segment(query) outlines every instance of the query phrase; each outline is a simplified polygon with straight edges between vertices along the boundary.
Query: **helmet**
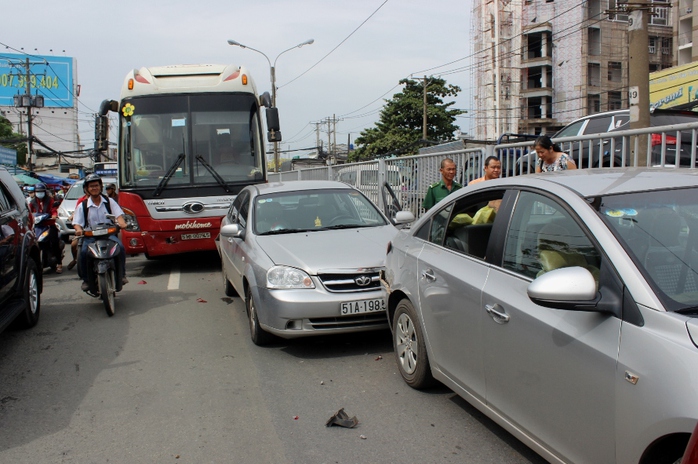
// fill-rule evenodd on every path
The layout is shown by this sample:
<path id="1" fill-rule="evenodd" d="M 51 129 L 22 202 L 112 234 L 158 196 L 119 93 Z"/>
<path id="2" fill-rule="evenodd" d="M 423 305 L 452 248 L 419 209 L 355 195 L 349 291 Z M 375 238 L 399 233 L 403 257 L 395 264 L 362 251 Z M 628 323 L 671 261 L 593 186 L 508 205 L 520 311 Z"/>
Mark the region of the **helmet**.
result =
<path id="1" fill-rule="evenodd" d="M 84 178 L 83 189 L 84 192 L 87 193 L 88 184 L 93 182 L 98 181 L 100 186 L 100 193 L 102 189 L 103 191 L 103 182 L 101 178 L 101 177 L 96 174 L 92 173 L 93 174 L 89 174 Z"/>
<path id="2" fill-rule="evenodd" d="M 41 182 L 40 182 L 36 184 L 35 184 L 34 188 L 35 192 L 43 191 L 44 193 L 47 189 L 47 188 L 45 184 Z"/>

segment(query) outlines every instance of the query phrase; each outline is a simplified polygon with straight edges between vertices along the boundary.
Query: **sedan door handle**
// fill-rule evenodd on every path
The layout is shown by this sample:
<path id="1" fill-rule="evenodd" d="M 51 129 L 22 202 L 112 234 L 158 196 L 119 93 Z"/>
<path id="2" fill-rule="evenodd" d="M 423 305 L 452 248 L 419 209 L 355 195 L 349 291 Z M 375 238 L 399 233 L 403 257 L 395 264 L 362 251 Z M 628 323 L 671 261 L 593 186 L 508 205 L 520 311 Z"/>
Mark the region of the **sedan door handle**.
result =
<path id="1" fill-rule="evenodd" d="M 493 305 L 485 305 L 486 310 L 496 323 L 503 324 L 509 322 L 510 316 L 497 304 Z"/>
<path id="2" fill-rule="evenodd" d="M 422 271 L 421 275 L 423 279 L 427 281 L 432 282 L 436 280 L 436 277 L 432 269 L 428 269 L 423 271 Z"/>

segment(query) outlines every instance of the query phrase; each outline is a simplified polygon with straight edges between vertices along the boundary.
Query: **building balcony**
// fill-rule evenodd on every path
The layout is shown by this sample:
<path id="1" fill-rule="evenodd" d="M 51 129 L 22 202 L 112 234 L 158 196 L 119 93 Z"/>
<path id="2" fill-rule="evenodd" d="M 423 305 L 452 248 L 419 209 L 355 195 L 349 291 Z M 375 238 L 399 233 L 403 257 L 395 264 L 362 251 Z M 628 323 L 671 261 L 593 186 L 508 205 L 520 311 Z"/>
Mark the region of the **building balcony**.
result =
<path id="1" fill-rule="evenodd" d="M 550 87 L 529 87 L 527 88 L 522 88 L 520 92 L 522 98 L 549 97 L 553 97 L 553 89 Z"/>

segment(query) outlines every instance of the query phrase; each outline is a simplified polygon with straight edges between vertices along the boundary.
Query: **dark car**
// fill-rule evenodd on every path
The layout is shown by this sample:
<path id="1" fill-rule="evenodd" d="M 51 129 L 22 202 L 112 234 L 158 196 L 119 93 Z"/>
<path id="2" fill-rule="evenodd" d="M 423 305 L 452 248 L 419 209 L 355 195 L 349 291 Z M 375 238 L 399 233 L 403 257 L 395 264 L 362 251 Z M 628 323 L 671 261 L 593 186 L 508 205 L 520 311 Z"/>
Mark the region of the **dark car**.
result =
<path id="1" fill-rule="evenodd" d="M 618 166 L 630 165 L 630 141 L 626 139 L 625 162 L 623 155 L 623 136 L 614 137 L 608 136 L 596 139 L 560 143 L 561 147 L 575 162 L 579 168 Z M 554 141 L 564 137 L 575 137 L 593 134 L 604 134 L 630 129 L 630 111 L 626 109 L 589 115 L 575 120 L 551 136 Z M 664 160 L 662 158 L 662 133 L 650 134 L 651 156 L 651 165 L 675 164 L 679 131 L 667 133 L 665 140 Z M 657 127 L 688 123 L 698 123 L 698 113 L 684 110 L 656 109 L 650 115 L 650 127 Z M 681 139 L 679 155 L 681 166 L 691 166 L 691 155 L 692 135 L 690 130 L 680 131 Z M 525 173 L 535 171 L 536 154 L 532 152 L 521 158 L 518 172 Z"/>
<path id="2" fill-rule="evenodd" d="M 31 216 L 24 195 L 16 182 L 5 168 L 0 167 L 0 332 L 14 322 L 18 327 L 27 328 L 34 326 L 38 322 L 40 310 L 40 295 L 42 291 L 42 273 L 40 264 L 40 252 L 32 228 Z"/>

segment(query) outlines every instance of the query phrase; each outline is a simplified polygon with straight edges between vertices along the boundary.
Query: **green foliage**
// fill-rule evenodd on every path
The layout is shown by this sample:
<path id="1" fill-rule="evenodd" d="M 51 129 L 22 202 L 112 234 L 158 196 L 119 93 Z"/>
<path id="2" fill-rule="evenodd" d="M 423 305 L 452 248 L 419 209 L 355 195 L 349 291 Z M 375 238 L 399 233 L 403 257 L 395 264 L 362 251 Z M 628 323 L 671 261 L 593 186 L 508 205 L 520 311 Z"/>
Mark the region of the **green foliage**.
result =
<path id="1" fill-rule="evenodd" d="M 24 136 L 13 132 L 13 127 L 9 120 L 2 116 L 0 116 L 0 141 L 6 140 L 7 142 L 0 143 L 4 147 L 17 150 L 18 165 L 22 165 L 25 164 L 27 149 L 26 142 Z M 23 140 L 16 142 L 10 142 L 13 140 Z"/>
<path id="2" fill-rule="evenodd" d="M 358 148 L 350 153 L 349 161 L 367 160 L 391 154 L 403 155 L 416 154 L 422 141 L 423 128 L 424 80 L 403 79 L 399 82 L 404 86 L 403 91 L 394 95 L 392 100 L 387 100 L 375 127 L 364 130 L 355 141 Z M 455 124 L 455 117 L 465 112 L 461 110 L 449 108 L 456 102 L 443 103 L 444 97 L 456 97 L 461 89 L 457 86 L 446 84 L 445 80 L 438 78 L 427 78 L 427 141 L 440 143 L 452 140 L 453 134 L 458 128 Z"/>

